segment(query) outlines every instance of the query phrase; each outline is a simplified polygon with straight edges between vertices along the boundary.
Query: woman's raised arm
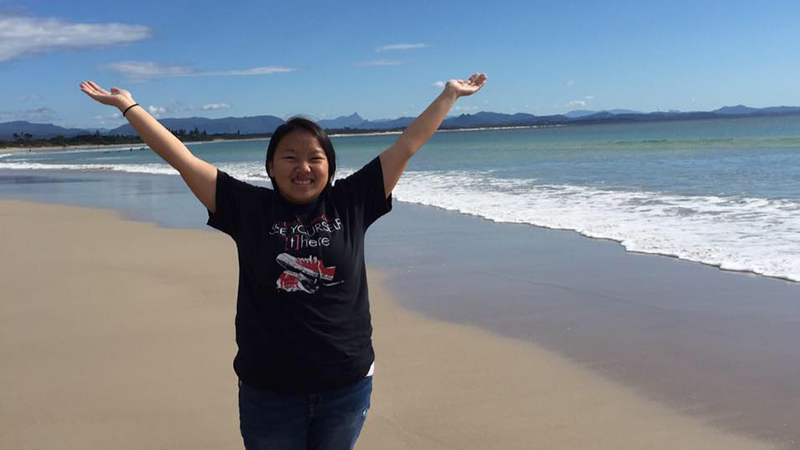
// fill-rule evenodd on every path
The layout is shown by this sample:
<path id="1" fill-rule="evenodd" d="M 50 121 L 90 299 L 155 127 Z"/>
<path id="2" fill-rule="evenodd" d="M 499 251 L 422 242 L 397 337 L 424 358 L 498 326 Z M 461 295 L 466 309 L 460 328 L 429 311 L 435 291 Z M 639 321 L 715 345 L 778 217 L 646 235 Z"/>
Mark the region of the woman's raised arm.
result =
<path id="1" fill-rule="evenodd" d="M 471 95 L 479 90 L 487 81 L 487 75 L 475 73 L 466 80 L 452 80 L 448 81 L 443 92 L 410 124 L 393 145 L 380 154 L 380 160 L 383 174 L 385 194 L 388 197 L 398 182 L 409 160 L 432 136 L 439 127 L 455 102 L 459 97 Z"/>
<path id="2" fill-rule="evenodd" d="M 179 172 L 190 189 L 202 204 L 211 212 L 215 212 L 215 201 L 217 170 L 214 166 L 194 156 L 182 142 L 148 113 L 144 108 L 137 105 L 128 91 L 112 87 L 110 93 L 93 82 L 89 81 L 80 84 L 82 91 L 98 102 L 118 108 L 124 115 L 145 143 L 158 155 Z"/>

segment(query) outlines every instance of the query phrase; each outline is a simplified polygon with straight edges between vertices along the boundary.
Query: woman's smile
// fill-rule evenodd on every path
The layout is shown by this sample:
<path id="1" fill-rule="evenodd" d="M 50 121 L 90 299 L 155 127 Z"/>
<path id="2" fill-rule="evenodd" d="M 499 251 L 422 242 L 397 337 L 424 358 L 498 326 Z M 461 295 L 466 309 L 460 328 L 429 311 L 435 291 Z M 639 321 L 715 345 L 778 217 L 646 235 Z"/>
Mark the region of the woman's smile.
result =
<path id="1" fill-rule="evenodd" d="M 281 195 L 292 203 L 305 204 L 312 202 L 320 195 L 328 183 L 328 160 L 316 137 L 309 132 L 302 130 L 295 130 L 286 135 L 279 143 L 273 159 L 268 166 L 269 175 L 273 178 Z"/>

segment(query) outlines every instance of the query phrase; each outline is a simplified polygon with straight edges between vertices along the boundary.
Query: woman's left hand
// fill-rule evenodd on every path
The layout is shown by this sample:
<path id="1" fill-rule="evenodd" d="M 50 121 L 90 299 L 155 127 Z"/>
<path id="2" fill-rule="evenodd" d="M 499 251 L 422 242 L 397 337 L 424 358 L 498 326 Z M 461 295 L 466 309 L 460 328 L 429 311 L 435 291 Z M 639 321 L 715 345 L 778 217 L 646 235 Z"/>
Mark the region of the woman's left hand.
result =
<path id="1" fill-rule="evenodd" d="M 449 80 L 446 85 L 446 90 L 450 90 L 455 93 L 457 97 L 468 96 L 473 94 L 482 88 L 488 79 L 485 73 L 475 73 L 466 80 L 457 79 Z"/>

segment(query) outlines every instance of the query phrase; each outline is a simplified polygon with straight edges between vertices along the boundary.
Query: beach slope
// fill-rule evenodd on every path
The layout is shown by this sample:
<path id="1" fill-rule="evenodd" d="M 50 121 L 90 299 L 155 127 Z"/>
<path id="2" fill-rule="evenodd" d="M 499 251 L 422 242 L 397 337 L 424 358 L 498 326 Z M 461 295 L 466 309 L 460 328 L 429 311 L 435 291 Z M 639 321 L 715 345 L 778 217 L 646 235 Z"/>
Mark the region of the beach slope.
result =
<path id="1" fill-rule="evenodd" d="M 163 448 L 242 449 L 236 404 L 236 378 L 230 365 L 235 351 L 233 327 L 237 273 L 235 247 L 228 237 L 216 232 L 169 229 L 123 219 L 109 211 L 3 200 L 0 206 L 0 449 L 159 449 Z M 401 308 L 381 284 L 389 274 L 369 272 L 377 363 L 372 406 L 358 449 L 672 449 L 767 449 L 775 446 L 714 428 L 708 420 L 671 410 L 562 357 L 526 342 L 496 336 L 472 327 L 444 323 Z"/>

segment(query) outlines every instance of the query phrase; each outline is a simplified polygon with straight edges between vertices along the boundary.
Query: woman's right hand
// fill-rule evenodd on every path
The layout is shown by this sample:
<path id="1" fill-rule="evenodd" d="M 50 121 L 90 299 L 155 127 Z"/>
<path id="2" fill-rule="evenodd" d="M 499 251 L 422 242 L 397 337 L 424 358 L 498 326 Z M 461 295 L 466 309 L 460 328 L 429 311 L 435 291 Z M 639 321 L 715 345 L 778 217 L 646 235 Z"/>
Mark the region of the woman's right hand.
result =
<path id="1" fill-rule="evenodd" d="M 111 88 L 111 92 L 107 91 L 91 81 L 85 81 L 80 84 L 81 90 L 89 96 L 100 103 L 116 107 L 122 111 L 135 103 L 130 93 L 126 90 L 113 87 Z"/>

